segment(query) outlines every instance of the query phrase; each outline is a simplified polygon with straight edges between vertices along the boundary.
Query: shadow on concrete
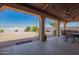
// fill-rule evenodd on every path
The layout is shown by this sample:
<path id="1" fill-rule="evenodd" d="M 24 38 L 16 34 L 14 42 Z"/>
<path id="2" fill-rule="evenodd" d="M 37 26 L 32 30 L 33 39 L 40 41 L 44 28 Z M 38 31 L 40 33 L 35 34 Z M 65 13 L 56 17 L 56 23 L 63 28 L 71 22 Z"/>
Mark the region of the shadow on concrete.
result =
<path id="1" fill-rule="evenodd" d="M 29 38 L 25 38 L 13 40 L 8 41 L 0 42 L 0 48 L 3 48 L 13 46 L 17 45 L 22 44 L 33 42 L 38 40 L 38 37 L 31 37 Z"/>

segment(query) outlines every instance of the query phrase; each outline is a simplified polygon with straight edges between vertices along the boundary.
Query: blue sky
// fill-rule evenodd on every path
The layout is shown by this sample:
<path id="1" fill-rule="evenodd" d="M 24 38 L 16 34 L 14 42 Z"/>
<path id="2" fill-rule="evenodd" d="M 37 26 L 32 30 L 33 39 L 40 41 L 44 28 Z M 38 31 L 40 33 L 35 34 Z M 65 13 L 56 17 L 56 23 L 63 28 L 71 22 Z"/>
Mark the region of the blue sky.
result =
<path id="1" fill-rule="evenodd" d="M 70 27 L 74 27 L 78 26 L 79 28 L 79 22 L 71 22 L 66 25 Z"/>
<path id="2" fill-rule="evenodd" d="M 31 26 L 35 25 L 39 26 L 39 22 L 37 17 L 30 14 L 26 14 L 21 12 L 17 12 L 13 10 L 7 9 L 0 12 L 0 26 L 23 26 L 23 27 L 27 26 Z M 45 22 L 45 26 L 48 27 L 50 27 L 49 22 L 50 21 L 52 20 L 48 20 L 48 17 Z M 74 23 L 73 25 L 73 23 L 69 23 L 68 26 L 79 26 L 79 21 L 78 23 Z"/>
<path id="3" fill-rule="evenodd" d="M 27 26 L 38 25 L 39 23 L 37 19 L 39 19 L 37 17 L 30 14 L 26 14 L 24 13 L 18 12 L 8 9 L 5 10 L 1 12 L 0 13 L 0 26 Z"/>

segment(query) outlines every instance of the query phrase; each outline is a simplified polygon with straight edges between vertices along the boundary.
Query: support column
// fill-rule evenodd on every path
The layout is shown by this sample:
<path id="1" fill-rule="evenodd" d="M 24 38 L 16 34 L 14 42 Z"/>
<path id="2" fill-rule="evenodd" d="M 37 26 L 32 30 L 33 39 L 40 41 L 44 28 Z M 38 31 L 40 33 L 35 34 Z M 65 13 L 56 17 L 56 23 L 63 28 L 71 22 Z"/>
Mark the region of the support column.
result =
<path id="1" fill-rule="evenodd" d="M 60 36 L 60 21 L 56 21 L 56 36 Z"/>
<path id="2" fill-rule="evenodd" d="M 60 21 L 55 20 L 54 23 L 55 21 L 55 26 L 54 27 L 56 31 L 56 36 L 60 36 Z"/>
<path id="3" fill-rule="evenodd" d="M 64 22 L 64 30 L 68 29 L 67 28 L 67 22 Z"/>
<path id="4" fill-rule="evenodd" d="M 39 38 L 41 41 L 45 41 L 46 40 L 45 35 L 45 17 L 43 16 L 42 15 L 39 19 Z"/>
<path id="5" fill-rule="evenodd" d="M 60 36 L 60 21 L 58 21 L 58 36 Z"/>

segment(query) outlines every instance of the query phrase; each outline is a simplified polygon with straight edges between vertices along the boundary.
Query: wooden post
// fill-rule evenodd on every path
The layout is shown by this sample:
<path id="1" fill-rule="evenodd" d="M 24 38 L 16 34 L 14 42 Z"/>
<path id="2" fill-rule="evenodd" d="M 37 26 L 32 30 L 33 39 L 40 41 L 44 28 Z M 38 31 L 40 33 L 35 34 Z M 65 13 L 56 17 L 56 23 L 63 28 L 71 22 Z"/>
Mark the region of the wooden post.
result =
<path id="1" fill-rule="evenodd" d="M 60 36 L 60 21 L 58 21 L 58 36 Z"/>
<path id="2" fill-rule="evenodd" d="M 60 21 L 56 21 L 56 36 L 60 36 Z"/>
<path id="3" fill-rule="evenodd" d="M 64 22 L 64 30 L 66 30 L 67 26 L 67 22 Z"/>
<path id="4" fill-rule="evenodd" d="M 39 18 L 39 38 L 41 41 L 45 41 L 46 40 L 45 35 L 45 18 L 46 17 L 42 16 L 40 17 Z"/>

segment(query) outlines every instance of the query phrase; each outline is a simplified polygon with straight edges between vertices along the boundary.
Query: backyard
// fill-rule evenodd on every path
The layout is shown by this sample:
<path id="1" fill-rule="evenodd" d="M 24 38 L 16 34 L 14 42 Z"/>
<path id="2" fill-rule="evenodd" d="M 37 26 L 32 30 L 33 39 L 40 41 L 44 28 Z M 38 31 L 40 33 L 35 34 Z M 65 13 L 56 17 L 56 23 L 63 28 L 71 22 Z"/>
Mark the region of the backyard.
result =
<path id="1" fill-rule="evenodd" d="M 6 41 L 19 39 L 26 38 L 37 37 L 38 35 L 38 33 L 34 32 L 3 32 L 5 33 L 0 33 L 0 42 Z"/>

